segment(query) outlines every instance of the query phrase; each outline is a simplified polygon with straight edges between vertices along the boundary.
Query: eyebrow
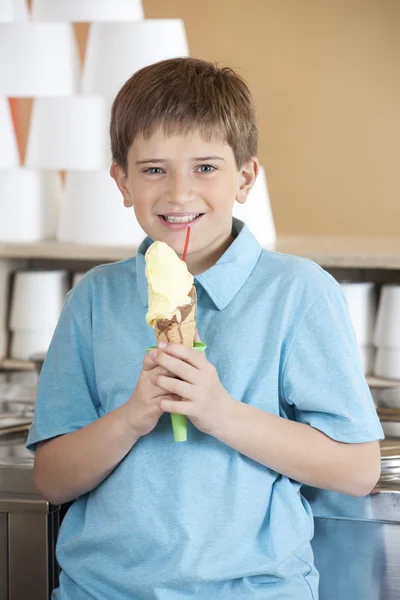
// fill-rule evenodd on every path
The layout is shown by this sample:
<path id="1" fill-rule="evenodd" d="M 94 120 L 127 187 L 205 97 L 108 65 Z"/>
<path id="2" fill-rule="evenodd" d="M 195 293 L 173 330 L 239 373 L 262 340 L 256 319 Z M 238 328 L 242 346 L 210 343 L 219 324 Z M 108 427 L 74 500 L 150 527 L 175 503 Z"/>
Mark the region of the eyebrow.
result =
<path id="1" fill-rule="evenodd" d="M 190 160 L 199 161 L 216 160 L 225 162 L 225 160 L 223 157 L 215 156 L 205 156 L 201 157 L 194 157 Z M 143 160 L 137 161 L 136 162 L 135 164 L 140 165 L 150 163 L 162 163 L 167 162 L 167 159 L 160 159 L 151 158 Z"/>

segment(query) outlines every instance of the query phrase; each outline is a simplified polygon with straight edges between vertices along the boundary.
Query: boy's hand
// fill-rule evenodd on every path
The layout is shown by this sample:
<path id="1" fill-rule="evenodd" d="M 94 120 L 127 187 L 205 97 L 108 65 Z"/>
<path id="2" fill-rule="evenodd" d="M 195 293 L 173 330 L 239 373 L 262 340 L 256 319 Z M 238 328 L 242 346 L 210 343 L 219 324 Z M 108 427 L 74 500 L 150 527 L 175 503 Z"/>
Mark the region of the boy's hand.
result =
<path id="1" fill-rule="evenodd" d="M 161 395 L 156 399 L 161 411 L 186 415 L 199 430 L 213 436 L 226 418 L 227 413 L 232 407 L 235 400 L 230 396 L 221 383 L 215 367 L 206 359 L 205 355 L 185 346 L 169 343 L 158 343 L 158 349 L 150 351 L 150 358 L 158 365 L 169 371 L 172 377 L 154 370 L 151 375 L 154 384 L 166 391 Z M 178 399 L 166 399 L 166 394 L 175 395 Z"/>
<path id="2" fill-rule="evenodd" d="M 165 376 L 172 375 L 164 368 L 158 365 L 146 354 L 143 361 L 143 368 L 134 391 L 124 406 L 126 410 L 126 416 L 131 427 L 135 433 L 140 437 L 149 433 L 154 429 L 164 411 L 160 407 L 160 400 L 163 398 L 171 400 L 178 400 L 175 397 L 156 385 L 153 380 L 153 376 Z"/>

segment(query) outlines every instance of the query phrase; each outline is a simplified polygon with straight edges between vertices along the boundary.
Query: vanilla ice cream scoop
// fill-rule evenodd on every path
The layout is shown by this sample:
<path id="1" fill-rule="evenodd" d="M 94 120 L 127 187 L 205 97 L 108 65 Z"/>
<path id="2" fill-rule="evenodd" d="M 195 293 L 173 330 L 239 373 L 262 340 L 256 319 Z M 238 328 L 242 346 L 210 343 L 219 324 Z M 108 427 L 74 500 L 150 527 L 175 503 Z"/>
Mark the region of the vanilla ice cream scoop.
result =
<path id="1" fill-rule="evenodd" d="M 194 278 L 188 271 L 186 263 L 180 259 L 173 249 L 164 242 L 155 241 L 148 249 L 145 255 L 146 266 L 145 273 L 148 283 L 148 311 L 146 315 L 146 321 L 153 328 L 157 321 L 162 319 L 172 320 L 175 316 L 179 324 L 181 318 L 179 308 L 191 304 L 192 300 L 190 294 L 193 284 Z"/>

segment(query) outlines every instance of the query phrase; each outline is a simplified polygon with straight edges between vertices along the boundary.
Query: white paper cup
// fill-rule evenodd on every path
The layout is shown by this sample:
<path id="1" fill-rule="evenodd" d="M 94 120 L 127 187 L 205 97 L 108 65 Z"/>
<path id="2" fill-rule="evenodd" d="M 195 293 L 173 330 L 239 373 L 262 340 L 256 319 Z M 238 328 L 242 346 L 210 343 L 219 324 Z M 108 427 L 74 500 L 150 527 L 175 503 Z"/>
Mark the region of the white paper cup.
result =
<path id="1" fill-rule="evenodd" d="M 63 200 L 58 237 L 59 241 L 93 245 L 104 245 L 117 246 L 121 245 L 134 246 L 139 245 L 146 235 L 137 222 L 133 208 L 124 208 L 122 195 L 107 170 L 93 172 L 71 172 L 67 173 L 65 185 L 65 195 Z"/>
<path id="2" fill-rule="evenodd" d="M 90 28 L 84 65 L 82 83 L 82 92 L 86 94 L 99 94 L 109 98 L 113 98 L 125 82 L 137 71 L 143 67 L 165 59 L 188 55 L 188 49 L 184 25 L 183 21 L 178 19 L 146 19 L 132 23 L 94 23 Z"/>
<path id="3" fill-rule="evenodd" d="M 79 62 L 77 48 L 72 25 L 65 23 L 2 23 L 0 27 L 0 96 L 23 97 L 65 95 L 76 93 L 79 81 Z"/>
<path id="4" fill-rule="evenodd" d="M 33 168 L 57 170 L 94 170 L 106 168 L 111 164 L 111 153 L 109 147 L 108 124 L 109 117 L 106 99 L 99 96 L 72 96 L 60 98 L 38 98 L 34 100 L 26 154 L 26 166 Z"/>
<path id="5" fill-rule="evenodd" d="M 28 19 L 28 11 L 27 7 L 26 0 L 0 0 L 0 23 L 9 22 L 20 22 L 18 21 L 26 22 Z"/>
<path id="6" fill-rule="evenodd" d="M 19 166 L 19 157 L 16 138 L 9 104 L 7 99 L 3 97 L 0 97 L 0 169 L 4 169 Z"/>
<path id="7" fill-rule="evenodd" d="M 94 22 L 131 21 L 139 20 L 143 18 L 143 10 L 141 0 L 33 0 L 32 7 L 32 21 L 49 21 Z"/>
<path id="8" fill-rule="evenodd" d="M 66 271 L 25 271 L 16 273 L 12 297 L 10 324 L 10 329 L 14 331 L 27 332 L 54 331 L 60 315 L 68 288 L 68 277 Z M 34 352 L 42 352 L 40 348 Z"/>
<path id="9" fill-rule="evenodd" d="M 374 370 L 374 365 L 376 350 L 374 346 L 370 345 L 364 346 L 358 346 L 359 351 L 363 370 L 364 375 L 371 375 Z"/>
<path id="10" fill-rule="evenodd" d="M 276 239 L 276 233 L 270 201 L 265 173 L 264 169 L 261 167 L 255 183 L 245 203 L 241 204 L 235 201 L 233 209 L 233 216 L 245 222 L 260 244 L 264 246 L 274 246 Z"/>
<path id="11" fill-rule="evenodd" d="M 44 173 L 20 167 L 12 169 L 0 170 L 0 242 L 34 242 L 55 237 L 58 219 L 62 185 L 59 173 Z"/>
<path id="12" fill-rule="evenodd" d="M 387 284 L 382 286 L 378 309 L 375 332 L 374 338 L 374 342 L 376 346 L 388 348 L 400 348 L 400 284 Z"/>
<path id="13" fill-rule="evenodd" d="M 340 287 L 346 299 L 349 313 L 353 326 L 357 341 L 360 346 L 367 346 L 373 344 L 377 305 L 377 291 L 374 283 L 370 282 L 341 282 Z"/>
<path id="14" fill-rule="evenodd" d="M 400 380 L 400 348 L 390 348 L 378 347 L 376 353 L 374 372 L 377 377 L 387 378 L 389 379 Z"/>
<path id="15" fill-rule="evenodd" d="M 30 360 L 31 357 L 38 352 L 43 353 L 47 353 L 54 331 L 55 330 L 43 330 L 39 331 L 14 331 L 11 336 L 11 345 L 10 352 L 11 358 L 21 360 Z"/>

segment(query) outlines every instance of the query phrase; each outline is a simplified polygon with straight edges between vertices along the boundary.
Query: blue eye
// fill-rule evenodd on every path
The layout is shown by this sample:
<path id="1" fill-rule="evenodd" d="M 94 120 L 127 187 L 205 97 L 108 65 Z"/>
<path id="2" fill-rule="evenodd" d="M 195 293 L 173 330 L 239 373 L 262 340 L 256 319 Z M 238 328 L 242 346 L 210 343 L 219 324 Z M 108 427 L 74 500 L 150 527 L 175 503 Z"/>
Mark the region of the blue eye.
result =
<path id="1" fill-rule="evenodd" d="M 162 173 L 162 169 L 161 169 L 157 167 L 152 167 L 145 170 L 144 169 L 144 173 L 152 175 L 157 175 Z"/>
<path id="2" fill-rule="evenodd" d="M 215 169 L 216 168 L 211 165 L 205 164 L 206 165 L 202 165 L 199 167 L 197 168 L 203 173 L 210 173 L 214 171 Z"/>

